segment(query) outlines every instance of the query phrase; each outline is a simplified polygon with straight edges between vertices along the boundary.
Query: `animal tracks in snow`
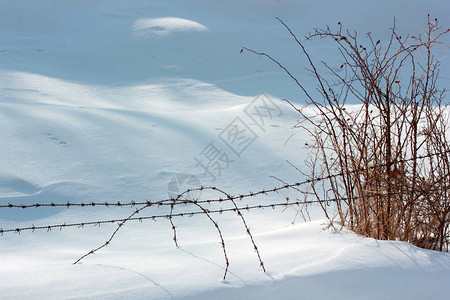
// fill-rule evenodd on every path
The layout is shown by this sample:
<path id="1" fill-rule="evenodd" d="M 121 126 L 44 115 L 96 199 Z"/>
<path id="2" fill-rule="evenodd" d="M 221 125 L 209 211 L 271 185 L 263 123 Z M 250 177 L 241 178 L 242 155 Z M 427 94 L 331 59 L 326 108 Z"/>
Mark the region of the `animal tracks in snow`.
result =
<path id="1" fill-rule="evenodd" d="M 45 133 L 45 136 L 54 142 L 59 145 L 66 146 L 69 144 L 66 141 L 62 140 L 50 133 Z"/>

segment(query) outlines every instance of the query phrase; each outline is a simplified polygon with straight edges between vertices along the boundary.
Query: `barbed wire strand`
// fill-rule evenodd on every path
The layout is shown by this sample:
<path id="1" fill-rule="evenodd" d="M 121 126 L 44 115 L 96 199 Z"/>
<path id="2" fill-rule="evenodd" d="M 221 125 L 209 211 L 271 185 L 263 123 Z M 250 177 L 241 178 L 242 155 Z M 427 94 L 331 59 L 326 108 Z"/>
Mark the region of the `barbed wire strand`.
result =
<path id="1" fill-rule="evenodd" d="M 237 212 L 242 220 L 256 252 L 262 268 L 266 273 L 258 248 L 255 243 L 252 235 L 240 210 L 264 209 L 270 207 L 274 209 L 281 206 L 306 205 L 305 204 L 334 202 L 386 196 L 391 195 L 408 194 L 404 192 L 388 193 L 381 193 L 356 197 L 346 197 L 335 199 L 326 199 L 306 201 L 302 201 L 279 203 L 275 203 L 260 205 L 238 207 L 230 195 L 220 189 L 214 188 L 216 190 L 228 196 L 234 207 L 230 208 L 214 210 L 209 210 L 192 200 L 181 200 L 181 203 L 191 203 L 202 209 L 199 211 L 173 214 L 173 207 L 179 203 L 175 202 L 172 203 L 170 214 L 149 216 L 143 217 L 136 217 L 134 216 L 149 206 L 138 209 L 127 218 L 121 219 L 94 221 L 68 224 L 67 223 L 54 225 L 40 226 L 35 226 L 11 229 L 6 229 L 0 228 L 0 235 L 9 232 L 21 233 L 22 231 L 29 230 L 33 231 L 43 229 L 50 231 L 54 228 L 63 228 L 76 226 L 82 228 L 88 225 L 100 226 L 100 224 L 111 223 L 118 223 L 118 226 L 108 240 L 103 244 L 80 257 L 74 264 L 78 263 L 83 259 L 90 255 L 95 254 L 96 252 L 109 245 L 120 229 L 129 221 L 139 220 L 141 222 L 148 219 L 156 220 L 158 218 L 166 218 L 170 220 L 174 233 L 174 242 L 178 248 L 175 227 L 172 221 L 172 217 L 182 217 L 187 215 L 192 216 L 201 214 L 206 215 L 213 224 L 218 232 L 220 239 L 226 265 L 223 279 L 225 280 L 227 275 L 228 269 L 230 265 L 222 232 L 217 222 L 210 215 L 214 213 L 233 212 Z M 419 244 L 427 241 L 416 241 L 414 244 Z"/>
<path id="2" fill-rule="evenodd" d="M 108 207 L 116 207 L 139 206 L 144 205 L 148 207 L 151 206 L 170 206 L 174 201 L 178 201 L 186 194 L 196 191 L 201 191 L 209 189 L 212 190 L 217 190 L 217 188 L 213 186 L 200 186 L 202 187 L 187 189 L 176 197 L 157 201 L 156 202 L 147 200 L 144 202 L 136 202 L 134 201 L 121 203 L 119 200 L 117 203 L 107 202 L 73 203 L 72 202 L 60 203 L 48 203 L 20 204 L 11 204 L 11 203 L 0 205 L 0 208 L 20 208 L 24 209 L 28 208 L 51 207 L 64 207 L 68 208 L 73 207 L 99 207 L 103 206 Z M 341 172 L 336 174 L 312 178 L 303 181 L 290 184 L 287 183 L 281 186 L 270 189 L 265 189 L 255 192 L 250 192 L 246 194 L 242 194 L 233 196 L 231 195 L 232 200 L 240 200 L 244 198 L 257 196 L 263 194 L 273 193 L 281 190 L 298 187 L 302 185 L 330 179 L 345 175 Z M 445 154 L 450 153 L 450 149 L 446 151 L 419 156 L 413 158 L 398 160 L 393 163 L 403 163 L 419 159 L 423 159 Z M 349 171 L 349 173 L 363 172 L 365 171 L 383 167 L 386 167 L 386 164 L 379 164 L 381 165 L 372 166 L 368 168 L 363 168 Z M 202 203 L 221 202 L 229 200 L 227 195 L 227 199 L 222 198 L 203 200 L 198 200 L 197 203 Z"/>
<path id="3" fill-rule="evenodd" d="M 147 205 L 139 209 L 138 209 L 126 218 L 120 220 L 119 225 L 107 241 L 98 247 L 90 251 L 82 256 L 77 260 L 73 264 L 75 265 L 88 256 L 94 254 L 101 249 L 109 245 L 112 240 L 117 233 L 123 226 L 127 222 L 133 219 L 138 219 L 142 220 L 142 218 L 135 218 L 134 216 L 139 213 L 144 209 L 150 207 Z M 218 224 L 210 215 L 209 211 L 199 204 L 194 201 L 190 200 L 183 200 L 183 202 L 188 202 L 194 204 L 202 210 L 196 214 L 203 214 L 207 216 L 209 220 L 213 223 L 219 235 L 221 242 L 221 246 L 223 250 L 225 262 L 226 265 L 223 279 L 225 281 L 229 266 L 229 261 L 226 249 L 225 241 L 221 230 Z M 176 238 L 176 234 L 175 227 L 172 221 L 172 210 L 171 213 L 165 216 L 171 221 L 172 227 L 174 231 L 174 241 L 176 246 L 179 247 Z M 173 200 L 172 207 L 177 203 Z M 177 198 L 181 197 L 181 193 Z"/>
<path id="4" fill-rule="evenodd" d="M 260 267 L 262 268 L 265 273 L 267 271 L 266 270 L 263 262 L 261 258 L 260 253 L 252 235 L 248 226 L 245 219 L 236 203 L 233 199 L 231 195 L 220 189 L 216 188 L 215 190 L 216 190 L 225 195 L 229 201 L 231 201 L 235 208 L 238 215 L 241 219 L 245 228 L 246 232 L 249 236 L 252 243 L 254 249 L 258 257 L 260 263 Z"/>
<path id="5" fill-rule="evenodd" d="M 34 225 L 27 227 L 4 229 L 0 227 L 0 235 L 12 232 L 20 234 L 22 231 L 26 231 L 45 230 L 50 231 L 55 228 L 77 227 L 82 228 L 89 225 L 93 225 L 97 226 L 101 224 L 112 223 L 119 223 L 126 220 L 132 221 L 155 220 L 159 218 L 164 218 L 168 219 L 171 217 L 182 217 L 187 216 L 191 217 L 195 215 L 203 214 L 205 211 L 196 211 L 192 212 L 187 212 L 168 214 L 155 215 L 142 217 L 133 217 L 118 219 L 72 223 L 66 223 L 54 225 L 34 226 Z M 392 195 L 410 194 L 407 192 L 394 192 L 390 193 L 378 193 L 369 195 L 354 197 L 348 197 L 303 201 L 288 201 L 281 203 L 275 203 L 254 205 L 248 206 L 250 205 L 242 206 L 237 208 L 224 208 L 212 210 L 206 210 L 209 214 L 217 213 L 221 214 L 225 212 L 237 212 L 237 210 L 247 210 L 271 208 L 291 206 L 296 205 L 300 205 L 320 203 L 324 203 L 353 200 L 364 199 L 375 197 L 384 197 Z M 444 189 L 435 189 L 434 191 L 441 191 Z M 449 186 L 444 190 L 450 190 Z"/>
<path id="6" fill-rule="evenodd" d="M 206 215 L 216 228 L 220 238 L 225 260 L 226 267 L 223 279 L 225 280 L 229 266 L 229 261 L 226 250 L 225 241 L 221 230 L 218 224 L 211 216 L 212 213 L 222 213 L 226 211 L 232 211 L 236 212 L 242 221 L 246 231 L 249 236 L 264 272 L 266 271 L 257 246 L 241 211 L 243 209 L 249 210 L 252 209 L 282 206 L 303 205 L 313 203 L 335 202 L 361 199 L 399 194 L 406 194 L 405 192 L 399 193 L 375 194 L 356 197 L 333 199 L 291 202 L 260 205 L 240 207 L 236 204 L 235 200 L 276 192 L 284 189 L 293 188 L 297 189 L 298 186 L 305 184 L 345 175 L 343 173 L 339 173 L 326 176 L 308 179 L 304 181 L 292 184 L 288 184 L 284 182 L 283 186 L 233 196 L 214 186 L 189 189 L 179 194 L 176 198 L 172 198 L 155 202 L 148 201 L 139 203 L 132 201 L 128 203 L 110 203 L 106 202 L 100 203 L 93 202 L 89 203 L 46 203 L 48 204 L 37 203 L 30 205 L 14 205 L 10 203 L 7 205 L 0 205 L 0 208 L 62 207 L 80 206 L 83 207 L 87 206 L 91 207 L 102 206 L 118 206 L 116 207 L 143 205 L 143 207 L 137 209 L 126 218 L 122 219 L 96 221 L 77 223 L 42 226 L 35 226 L 11 229 L 6 229 L 0 228 L 0 234 L 2 235 L 7 232 L 15 232 L 20 234 L 21 231 L 30 230 L 46 229 L 50 231 L 54 228 L 61 228 L 77 226 L 81 228 L 87 225 L 92 225 L 99 226 L 104 223 L 118 223 L 118 226 L 107 241 L 98 247 L 90 251 L 82 256 L 73 263 L 76 264 L 86 257 L 109 245 L 117 233 L 128 221 L 137 220 L 154 219 L 163 217 L 169 219 L 174 233 L 173 240 L 178 248 L 178 244 L 176 232 L 176 227 L 173 222 L 172 218 L 178 216 L 202 214 Z M 197 201 L 193 200 L 181 199 L 184 195 L 193 191 L 202 191 L 208 189 L 213 190 L 223 194 L 226 198 L 210 199 Z M 147 217 L 136 217 L 134 216 L 145 209 L 155 205 L 171 205 L 170 213 L 165 215 L 155 215 Z M 234 208 L 215 210 L 211 211 L 201 206 L 206 203 L 223 202 L 228 200 L 233 204 Z M 174 206 L 189 203 L 197 206 L 201 211 L 173 214 Z M 445 154 L 450 152 L 450 150 L 439 153 L 435 153 L 397 161 L 399 163 Z M 372 169 L 384 166 L 382 165 L 369 167 L 368 169 Z M 355 170 L 349 172 L 360 172 L 363 170 Z"/>

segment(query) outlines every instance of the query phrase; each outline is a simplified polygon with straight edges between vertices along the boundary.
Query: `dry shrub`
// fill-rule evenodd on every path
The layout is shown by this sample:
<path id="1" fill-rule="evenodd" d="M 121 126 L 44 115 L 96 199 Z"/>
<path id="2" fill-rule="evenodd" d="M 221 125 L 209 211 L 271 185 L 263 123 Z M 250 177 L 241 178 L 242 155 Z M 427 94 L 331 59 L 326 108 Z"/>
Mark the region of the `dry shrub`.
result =
<path id="1" fill-rule="evenodd" d="M 443 102 L 446 91 L 437 87 L 440 61 L 432 54 L 436 46 L 446 47 L 440 43 L 440 38 L 450 30 L 443 31 L 438 25 L 438 21 L 428 18 L 427 31 L 418 35 L 399 36 L 394 23 L 388 42 L 382 43 L 369 33 L 362 38 L 355 32 L 343 29 L 340 23 L 335 31 L 330 28 L 316 29 L 306 37 L 307 40 L 326 39 L 335 44 L 342 57 L 342 65 L 337 69 L 323 61 L 319 64 L 315 63 L 303 45 L 287 25 L 280 20 L 295 40 L 307 60 L 311 72 L 318 84 L 316 91 L 310 91 L 276 60 L 267 54 L 244 48 L 246 50 L 268 58 L 278 64 L 296 83 L 307 98 L 307 105 L 298 109 L 289 101 L 302 117 L 296 127 L 306 130 L 313 138 L 314 142 L 308 146 L 311 151 L 306 162 L 310 170 L 309 179 L 328 176 L 327 180 L 315 181 L 304 192 L 305 196 L 334 201 L 321 204 L 326 216 L 359 234 L 379 239 L 408 241 L 424 248 L 448 251 L 450 208 L 450 146 L 448 140 L 449 111 Z M 348 105 L 349 101 L 359 105 Z"/>

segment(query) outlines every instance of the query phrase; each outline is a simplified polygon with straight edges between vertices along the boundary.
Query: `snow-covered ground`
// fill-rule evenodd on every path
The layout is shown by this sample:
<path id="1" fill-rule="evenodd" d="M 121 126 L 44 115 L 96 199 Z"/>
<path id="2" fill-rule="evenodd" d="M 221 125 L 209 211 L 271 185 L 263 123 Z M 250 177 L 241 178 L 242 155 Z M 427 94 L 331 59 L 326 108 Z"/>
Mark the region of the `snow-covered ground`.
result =
<path id="1" fill-rule="evenodd" d="M 269 53 L 278 58 L 307 85 L 313 80 L 304 70 L 305 63 L 295 44 L 275 17 L 281 17 L 301 38 L 315 27 L 339 22 L 362 33 L 371 32 L 385 42 L 395 15 L 399 32 L 420 32 L 425 28 L 427 12 L 439 19 L 443 26 L 448 26 L 450 5 L 447 1 L 301 1 L 287 0 L 195 1 L 31 0 L 0 0 L 0 204 L 55 203 L 157 201 L 177 191 L 170 181 L 192 173 L 198 180 L 194 185 L 215 185 L 234 195 L 279 186 L 273 176 L 292 182 L 305 179 L 286 160 L 301 168 L 307 152 L 303 146 L 308 137 L 300 131 L 290 139 L 298 116 L 280 98 L 287 98 L 300 105 L 305 101 L 300 92 L 281 70 L 264 58 L 239 51 L 244 46 Z M 225 265 L 219 238 L 213 224 L 204 216 L 174 218 L 180 249 L 175 246 L 170 222 L 166 219 L 127 223 L 107 247 L 84 259 L 81 264 L 71 265 L 76 259 L 105 242 L 118 225 L 89 226 L 6 234 L 0 237 L 0 299 L 299 299 L 430 299 L 447 297 L 450 277 L 450 254 L 419 249 L 407 243 L 371 240 L 346 231 L 334 232 L 325 230 L 323 217 L 317 209 L 312 209 L 313 222 L 305 223 L 298 217 L 293 225 L 296 210 L 278 208 L 243 212 L 268 272 L 263 272 L 241 220 L 234 212 L 213 215 L 222 230 L 230 263 L 228 277 L 222 281 Z M 0 209 L 0 227 L 4 229 L 125 218 L 136 208 L 127 207 Z M 285 190 L 267 196 L 244 200 L 241 205 L 276 203 L 300 196 L 294 191 Z M 339 60 L 336 51 L 327 44 L 317 41 L 306 44 L 315 59 Z M 211 153 L 219 155 L 221 169 L 203 170 L 202 165 Z M 247 129 L 243 140 L 231 140 L 228 132 L 235 125 Z M 449 86 L 449 59 L 441 65 L 441 87 Z M 167 207 L 152 207 L 142 211 L 139 215 L 167 214 Z M 256 105 L 265 106 L 272 114 L 261 118 L 253 114 Z M 175 208 L 174 213 L 193 210 L 192 206 Z M 201 199 L 220 196 L 204 191 Z M 215 204 L 208 208 L 215 209 L 228 206 Z"/>

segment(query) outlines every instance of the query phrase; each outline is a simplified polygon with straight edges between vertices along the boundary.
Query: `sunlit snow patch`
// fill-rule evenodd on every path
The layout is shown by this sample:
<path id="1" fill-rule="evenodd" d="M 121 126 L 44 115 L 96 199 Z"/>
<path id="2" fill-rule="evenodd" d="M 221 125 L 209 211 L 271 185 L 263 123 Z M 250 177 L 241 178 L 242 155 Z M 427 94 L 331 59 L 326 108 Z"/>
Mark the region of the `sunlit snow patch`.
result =
<path id="1" fill-rule="evenodd" d="M 180 18 L 172 17 L 168 17 L 164 18 L 147 18 L 139 19 L 134 23 L 133 27 L 133 31 L 134 35 L 138 37 L 145 38 L 157 36 L 167 36 L 175 32 L 203 31 L 208 31 L 209 29 L 203 25 L 194 21 L 189 20 Z"/>

